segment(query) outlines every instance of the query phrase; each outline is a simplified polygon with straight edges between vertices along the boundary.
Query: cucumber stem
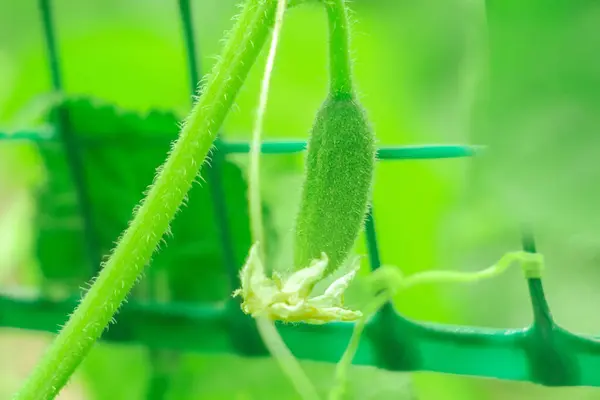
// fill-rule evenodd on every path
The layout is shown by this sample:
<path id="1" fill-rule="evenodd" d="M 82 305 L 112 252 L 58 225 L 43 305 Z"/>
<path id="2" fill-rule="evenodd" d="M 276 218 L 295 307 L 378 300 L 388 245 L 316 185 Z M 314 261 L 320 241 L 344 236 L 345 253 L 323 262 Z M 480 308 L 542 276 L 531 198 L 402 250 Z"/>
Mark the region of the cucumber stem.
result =
<path id="1" fill-rule="evenodd" d="M 329 29 L 329 41 L 330 63 L 329 67 L 330 75 L 330 96 L 336 99 L 344 99 L 353 97 L 352 69 L 349 46 L 350 26 L 347 7 L 344 0 L 324 0 L 324 4 L 327 12 Z"/>

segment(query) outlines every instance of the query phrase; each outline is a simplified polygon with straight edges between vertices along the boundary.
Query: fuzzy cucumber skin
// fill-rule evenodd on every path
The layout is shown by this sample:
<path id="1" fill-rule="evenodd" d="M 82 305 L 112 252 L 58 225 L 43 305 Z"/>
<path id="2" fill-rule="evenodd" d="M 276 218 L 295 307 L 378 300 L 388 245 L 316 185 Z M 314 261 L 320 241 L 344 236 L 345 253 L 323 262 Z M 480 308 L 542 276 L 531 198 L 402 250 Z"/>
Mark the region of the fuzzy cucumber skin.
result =
<path id="1" fill-rule="evenodd" d="M 325 274 L 333 273 L 347 258 L 362 227 L 367 212 L 372 185 L 376 158 L 375 136 L 362 106 L 352 97 L 337 99 L 328 97 L 317 113 L 308 142 L 308 151 L 305 167 L 305 181 L 302 191 L 300 207 L 296 222 L 296 228 L 294 252 L 294 265 L 296 269 L 307 267 L 313 259 L 320 258 L 323 251 L 329 257 L 329 264 Z"/>

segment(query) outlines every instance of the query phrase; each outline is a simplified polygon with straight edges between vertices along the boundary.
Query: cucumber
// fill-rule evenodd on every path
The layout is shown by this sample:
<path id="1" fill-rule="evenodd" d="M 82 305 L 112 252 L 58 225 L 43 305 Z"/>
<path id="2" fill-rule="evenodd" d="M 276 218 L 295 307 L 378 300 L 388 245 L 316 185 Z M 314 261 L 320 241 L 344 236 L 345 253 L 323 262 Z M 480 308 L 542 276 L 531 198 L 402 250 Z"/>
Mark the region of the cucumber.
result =
<path id="1" fill-rule="evenodd" d="M 367 212 L 372 185 L 376 158 L 375 137 L 365 112 L 354 96 L 342 98 L 329 96 L 318 111 L 309 139 L 305 170 L 305 179 L 302 191 L 300 206 L 296 221 L 294 251 L 294 266 L 296 270 L 307 267 L 313 259 L 320 258 L 323 252 L 327 255 L 329 262 L 324 276 L 329 275 L 342 265 L 347 258 L 361 229 Z"/>

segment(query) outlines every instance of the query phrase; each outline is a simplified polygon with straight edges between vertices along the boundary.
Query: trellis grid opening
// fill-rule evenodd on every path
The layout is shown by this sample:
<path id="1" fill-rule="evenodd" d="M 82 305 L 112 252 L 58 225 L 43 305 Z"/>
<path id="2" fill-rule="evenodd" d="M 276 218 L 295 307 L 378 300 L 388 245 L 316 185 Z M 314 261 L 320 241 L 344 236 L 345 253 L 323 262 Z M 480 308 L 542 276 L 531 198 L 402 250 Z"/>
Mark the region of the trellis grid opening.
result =
<path id="1" fill-rule="evenodd" d="M 490 329 L 422 323 L 404 318 L 388 303 L 369 323 L 354 360 L 355 364 L 370 365 L 397 371 L 429 371 L 533 382 L 550 386 L 600 386 L 600 343 L 598 338 L 573 334 L 555 324 L 545 297 L 541 278 L 528 278 L 527 282 L 533 313 L 533 323 L 524 329 Z M 140 343 L 151 347 L 214 353 L 233 353 L 245 356 L 266 356 L 267 352 L 258 335 L 252 319 L 241 312 L 238 301 L 230 298 L 224 305 L 129 302 L 116 317 L 117 322 L 103 336 L 103 340 L 127 343 Z M 1 140 L 62 141 L 64 146 L 83 219 L 87 253 L 92 265 L 100 265 L 100 256 L 90 221 L 93 211 L 90 205 L 81 156 L 75 139 L 68 128 L 68 111 L 59 107 L 51 129 L 0 134 Z M 353 325 L 349 323 L 331 323 L 322 326 L 277 324 L 282 337 L 298 358 L 319 361 L 338 362 L 351 336 Z M 31 330 L 56 332 L 76 305 L 77 299 L 53 300 L 48 298 L 26 299 L 3 295 L 0 299 L 0 326 Z M 231 291 L 238 286 L 237 263 L 233 256 L 233 242 L 227 217 L 221 164 L 230 153 L 249 153 L 250 143 L 228 141 L 220 135 L 216 139 L 211 168 L 207 170 L 210 191 Z M 463 145 L 426 145 L 416 146 L 381 147 L 377 150 L 380 162 L 468 157 L 477 154 L 478 147 Z M 39 0 L 39 5 L 52 85 L 56 92 L 62 91 L 60 62 L 53 20 L 51 0 Z M 194 95 L 200 76 L 190 0 L 178 0 L 179 12 L 186 49 L 190 94 Z M 370 268 L 375 270 L 380 264 L 374 215 L 372 207 L 366 220 L 365 229 Z M 262 154 L 290 154 L 303 152 L 307 146 L 304 141 L 263 142 L 261 148 Z M 523 250 L 536 253 L 533 235 L 525 229 L 522 235 Z"/>

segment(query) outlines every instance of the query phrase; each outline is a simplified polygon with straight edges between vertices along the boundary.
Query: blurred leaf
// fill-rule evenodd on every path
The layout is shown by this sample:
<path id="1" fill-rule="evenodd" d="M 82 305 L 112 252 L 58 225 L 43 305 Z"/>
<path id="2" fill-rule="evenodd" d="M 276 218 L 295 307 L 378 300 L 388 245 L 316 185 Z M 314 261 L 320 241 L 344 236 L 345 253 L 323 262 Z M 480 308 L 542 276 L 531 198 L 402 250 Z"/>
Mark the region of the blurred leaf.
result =
<path id="1" fill-rule="evenodd" d="M 18 111 L 8 124 L 9 128 L 17 129 L 21 127 L 27 127 L 27 128 L 40 126 L 45 122 L 46 116 L 50 113 L 52 109 L 59 105 L 64 100 L 64 96 L 60 93 L 56 92 L 49 92 L 34 97 Z"/>
<path id="2" fill-rule="evenodd" d="M 174 28 L 170 35 L 155 30 L 153 26 L 144 26 L 138 23 L 122 23 L 103 26 L 96 23 L 76 29 L 67 25 L 66 29 L 72 34 L 59 38 L 59 59 L 64 92 L 68 95 L 91 95 L 104 99 L 119 106 L 138 111 L 146 111 L 156 108 L 164 108 L 188 111 L 191 97 L 188 88 L 188 74 L 185 67 L 183 45 L 174 35 L 179 27 Z M 0 121 L 12 121 L 33 97 L 52 91 L 47 53 L 41 35 L 12 57 L 14 72 L 6 88 L 0 85 L 0 97 L 4 97 L 0 111 Z M 153 89 L 148 89 L 151 81 Z M 66 7 L 72 7 L 69 1 Z"/>
<path id="3" fill-rule="evenodd" d="M 271 358 L 250 359 L 234 356 L 207 356 L 187 355 L 183 361 L 179 380 L 167 398 L 169 400 L 181 400 L 195 398 L 215 400 L 222 399 L 266 399 L 275 398 L 283 400 L 295 400 L 300 398 L 277 364 Z M 372 399 L 415 400 L 409 374 L 388 371 L 366 366 L 354 366 L 350 369 L 347 399 L 367 400 Z M 301 364 L 322 397 L 326 398 L 333 382 L 335 364 L 302 361 Z M 234 385 L 232 371 L 237 371 Z"/>
<path id="4" fill-rule="evenodd" d="M 0 200 L 0 282 L 3 282 L 7 276 L 16 275 L 17 271 L 23 268 L 31 253 L 30 244 L 31 229 L 27 222 L 27 217 L 31 214 L 33 206 L 33 202 L 26 190 L 19 190 Z M 0 196 L 3 190 L 0 186 Z"/>
<path id="5" fill-rule="evenodd" d="M 600 170 L 594 165 L 600 154 L 600 137 L 597 132 L 600 122 L 600 39 L 600 4 L 589 1 L 495 1 L 488 1 L 488 14 L 490 37 L 490 66 L 489 87 L 482 95 L 475 123 L 474 141 L 489 147 L 476 166 L 477 190 L 483 195 L 498 198 L 514 218 L 533 225 L 535 230 L 566 235 L 587 233 L 598 236 L 600 190 L 597 184 L 600 179 Z"/>
<path id="6" fill-rule="evenodd" d="M 0 276 L 9 276 L 21 284 L 27 284 L 31 279 L 31 269 L 25 266 L 32 263 L 32 241 L 33 231 L 31 221 L 32 216 L 35 212 L 35 203 L 31 191 L 43 180 L 43 170 L 40 165 L 39 155 L 34 145 L 30 143 L 17 141 L 0 142 L 0 243 Z"/>
<path id="7" fill-rule="evenodd" d="M 68 114 L 69 129 L 76 138 L 83 165 L 84 190 L 90 201 L 92 231 L 97 240 L 89 248 L 98 252 L 88 256 L 82 218 L 76 195 L 74 182 L 67 162 L 65 146 L 60 141 L 40 142 L 39 146 L 49 172 L 48 183 L 40 192 L 38 253 L 43 273 L 49 279 L 70 279 L 76 284 L 89 277 L 93 258 L 107 255 L 131 218 L 133 208 L 141 201 L 143 193 L 154 178 L 156 168 L 162 164 L 170 147 L 170 143 L 177 135 L 179 118 L 170 113 L 153 111 L 145 116 L 120 110 L 112 106 L 83 98 L 67 100 L 62 107 Z M 172 234 L 152 261 L 152 270 L 165 270 L 168 276 L 171 299 L 184 301 L 221 300 L 229 294 L 228 281 L 209 183 L 195 184 L 189 194 L 187 204 L 171 224 Z M 236 266 L 240 266 L 246 256 L 250 243 L 249 225 L 246 200 L 246 186 L 241 169 L 231 162 L 226 160 L 202 169 L 204 178 L 210 168 L 221 168 L 225 206 Z"/>
<path id="8" fill-rule="evenodd" d="M 142 399 L 145 388 L 145 383 L 149 374 L 148 359 L 145 348 L 133 346 L 122 346 L 98 343 L 84 361 L 78 373 L 85 378 L 85 384 L 89 394 L 88 400 L 119 400 Z"/>

